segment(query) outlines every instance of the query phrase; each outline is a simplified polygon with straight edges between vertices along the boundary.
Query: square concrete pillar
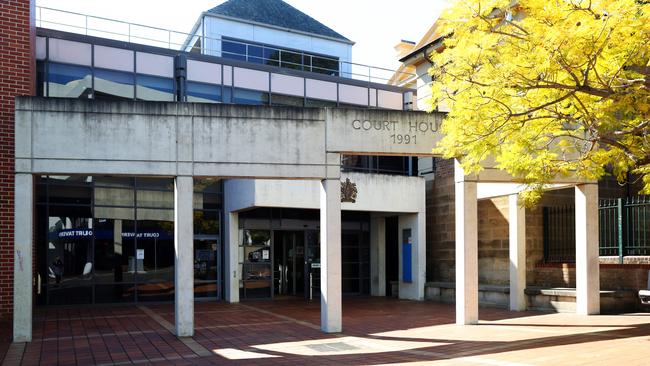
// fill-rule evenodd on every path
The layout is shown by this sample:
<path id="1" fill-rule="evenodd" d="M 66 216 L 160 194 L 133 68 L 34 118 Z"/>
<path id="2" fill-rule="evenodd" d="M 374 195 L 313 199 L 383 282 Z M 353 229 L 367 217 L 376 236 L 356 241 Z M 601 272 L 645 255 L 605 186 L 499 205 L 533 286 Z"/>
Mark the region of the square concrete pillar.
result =
<path id="1" fill-rule="evenodd" d="M 238 256 L 239 246 L 239 235 L 238 212 L 226 212 L 224 216 L 225 218 L 223 227 L 224 229 L 224 257 L 225 269 L 224 274 L 225 294 L 224 299 L 230 303 L 239 303 L 239 279 L 241 275 L 238 271 L 239 260 Z"/>
<path id="2" fill-rule="evenodd" d="M 399 261 L 399 284 L 398 295 L 400 299 L 419 300 L 424 300 L 424 292 L 426 268 L 425 214 L 424 211 L 414 214 L 408 214 L 400 215 L 398 219 Z M 407 282 L 404 278 L 405 273 L 404 270 L 405 261 L 404 263 L 404 244 L 410 244 L 411 256 L 410 267 L 411 265 L 411 280 Z M 408 232 L 411 236 L 410 241 L 403 236 Z"/>
<path id="3" fill-rule="evenodd" d="M 477 229 L 478 225 L 477 218 L 477 182 L 457 181 L 455 185 L 455 231 L 456 239 L 455 258 L 456 294 L 456 324 L 478 324 L 478 248 Z"/>
<path id="4" fill-rule="evenodd" d="M 342 328 L 342 306 L 341 247 L 341 185 L 339 179 L 326 179 L 321 181 L 320 194 L 320 228 L 321 242 L 320 246 L 321 256 L 321 329 L 327 333 L 341 332 Z"/>
<path id="5" fill-rule="evenodd" d="M 370 271 L 371 279 L 370 288 L 371 296 L 386 296 L 386 285 L 385 248 L 386 244 L 385 227 L 385 217 L 381 216 L 371 216 L 370 225 Z"/>
<path id="6" fill-rule="evenodd" d="M 525 208 L 519 205 L 519 194 L 513 194 L 509 196 L 509 258 L 510 262 L 509 267 L 510 293 L 510 303 L 509 307 L 511 311 L 525 311 L 527 306 L 525 294 L 526 280 L 526 230 Z"/>
<path id="7" fill-rule="evenodd" d="M 598 184 L 583 184 L 575 187 L 575 213 L 576 235 L 576 313 L 585 315 L 600 314 L 599 252 L 599 234 L 598 229 L 599 225 L 598 210 Z"/>
<path id="8" fill-rule="evenodd" d="M 33 176 L 29 174 L 16 174 L 15 178 L 14 229 L 14 269 L 13 314 L 13 342 L 31 342 L 32 338 L 33 283 L 32 264 L 34 221 L 34 197 Z"/>
<path id="9" fill-rule="evenodd" d="M 193 178 L 189 176 L 179 176 L 175 178 L 174 210 L 175 230 L 174 234 L 175 264 L 175 328 L 177 337 L 188 337 L 193 335 L 194 331 L 194 252 L 193 247 L 194 243 L 193 210 Z"/>

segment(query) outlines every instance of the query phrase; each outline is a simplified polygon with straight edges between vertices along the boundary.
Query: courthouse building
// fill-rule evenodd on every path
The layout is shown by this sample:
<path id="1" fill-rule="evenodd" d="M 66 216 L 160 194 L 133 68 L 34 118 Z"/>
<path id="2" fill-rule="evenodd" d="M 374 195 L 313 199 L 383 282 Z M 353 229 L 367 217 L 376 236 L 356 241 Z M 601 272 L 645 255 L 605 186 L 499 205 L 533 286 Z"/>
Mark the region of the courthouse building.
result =
<path id="1" fill-rule="evenodd" d="M 527 225 L 526 212 L 516 205 L 520 184 L 489 166 L 480 176 L 467 176 L 452 162 L 431 157 L 443 113 L 417 111 L 419 89 L 409 85 L 390 85 L 370 69 L 360 72 L 351 61 L 352 41 L 280 0 L 230 0 L 201 14 L 189 35 L 114 21 L 105 28 L 99 26 L 105 19 L 67 13 L 66 23 L 58 10 L 35 7 L 33 1 L 3 1 L 2 39 L 8 50 L 0 55 L 2 77 L 0 215 L 1 229 L 0 312 L 14 318 L 14 341 L 30 341 L 33 306 L 94 306 L 111 303 L 175 302 L 177 336 L 194 334 L 193 300 L 239 302 L 248 299 L 290 297 L 321 299 L 321 328 L 327 332 L 341 331 L 341 297 L 357 295 L 390 296 L 414 300 L 456 300 L 458 324 L 473 324 L 478 320 L 480 252 L 479 233 L 494 222 L 483 222 L 480 202 L 499 202 L 498 241 L 512 264 L 501 271 L 498 283 L 512 310 L 526 309 Z M 569 178 L 556 182 L 554 188 L 575 187 L 576 312 L 587 314 L 599 313 L 597 185 Z M 398 80 L 417 80 L 406 72 Z"/>

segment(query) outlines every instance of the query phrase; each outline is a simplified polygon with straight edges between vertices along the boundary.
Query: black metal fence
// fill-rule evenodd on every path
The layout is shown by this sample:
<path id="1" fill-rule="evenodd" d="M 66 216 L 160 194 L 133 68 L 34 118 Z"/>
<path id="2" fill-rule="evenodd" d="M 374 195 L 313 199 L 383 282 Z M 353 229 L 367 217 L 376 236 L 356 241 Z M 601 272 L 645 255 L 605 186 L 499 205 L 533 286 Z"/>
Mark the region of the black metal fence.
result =
<path id="1" fill-rule="evenodd" d="M 613 256 L 618 257 L 621 264 L 625 256 L 650 256 L 650 196 L 634 196 L 625 198 L 613 199 L 602 199 L 599 203 L 599 222 L 600 256 Z M 544 258 L 545 262 L 575 262 L 575 208 L 571 205 L 564 206 L 544 207 L 543 214 Z"/>

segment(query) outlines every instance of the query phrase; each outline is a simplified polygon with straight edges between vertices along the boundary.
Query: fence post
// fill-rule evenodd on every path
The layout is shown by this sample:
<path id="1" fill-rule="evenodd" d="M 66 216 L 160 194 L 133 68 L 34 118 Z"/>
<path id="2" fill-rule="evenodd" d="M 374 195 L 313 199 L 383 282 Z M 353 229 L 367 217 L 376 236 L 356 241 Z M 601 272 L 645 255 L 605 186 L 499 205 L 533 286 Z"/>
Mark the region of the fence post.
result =
<path id="1" fill-rule="evenodd" d="M 544 230 L 543 239 L 543 240 L 544 263 L 548 263 L 549 259 L 549 248 L 550 244 L 549 235 L 549 208 L 547 207 L 543 207 L 543 232 Z"/>
<path id="2" fill-rule="evenodd" d="M 618 245 L 619 261 L 622 265 L 624 263 L 623 242 L 623 199 L 618 197 L 617 202 L 617 239 Z"/>

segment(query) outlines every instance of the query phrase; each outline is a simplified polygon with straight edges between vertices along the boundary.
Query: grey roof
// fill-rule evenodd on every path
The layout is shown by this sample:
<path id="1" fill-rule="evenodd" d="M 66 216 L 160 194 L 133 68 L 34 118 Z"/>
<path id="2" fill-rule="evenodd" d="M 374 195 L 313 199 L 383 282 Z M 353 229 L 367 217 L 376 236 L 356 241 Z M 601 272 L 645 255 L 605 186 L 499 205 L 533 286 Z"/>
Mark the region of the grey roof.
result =
<path id="1" fill-rule="evenodd" d="M 281 0 L 229 0 L 209 10 L 209 13 L 280 27 L 333 38 L 342 40 L 347 42 L 351 42 L 350 40 L 297 9 Z"/>

